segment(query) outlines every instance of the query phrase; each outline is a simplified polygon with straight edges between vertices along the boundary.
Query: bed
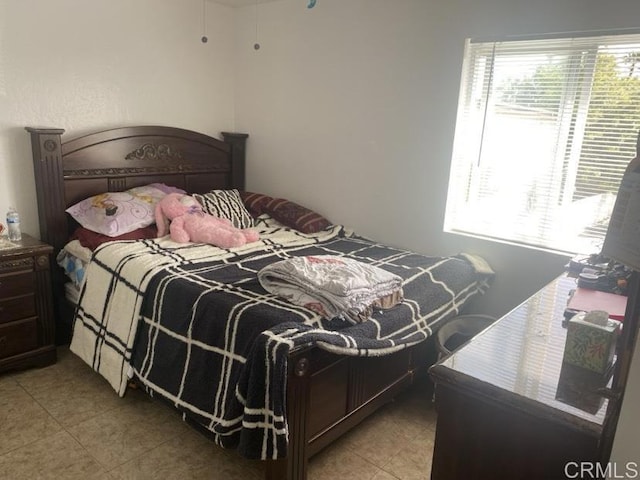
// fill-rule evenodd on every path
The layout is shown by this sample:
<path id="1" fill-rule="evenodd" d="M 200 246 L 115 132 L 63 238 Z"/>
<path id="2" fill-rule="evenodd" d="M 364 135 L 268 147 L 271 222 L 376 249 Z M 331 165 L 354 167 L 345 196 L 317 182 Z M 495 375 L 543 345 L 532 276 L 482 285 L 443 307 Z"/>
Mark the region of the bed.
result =
<path id="1" fill-rule="evenodd" d="M 181 410 L 185 419 L 224 446 L 238 448 L 245 457 L 264 459 L 266 479 L 305 479 L 308 459 L 412 384 L 417 373 L 427 368 L 435 357 L 431 334 L 447 319 L 459 313 L 469 299 L 485 290 L 493 275 L 480 259 L 471 256 L 427 257 L 376 243 L 335 224 L 309 234 L 286 227 L 266 215 L 255 220 L 261 241 L 236 249 L 224 250 L 197 244 L 178 245 L 163 238 L 107 243 L 96 250 L 89 268 L 101 273 L 90 273 L 80 296 L 81 309 L 91 321 L 103 314 L 112 292 L 99 294 L 96 277 L 105 276 L 99 285 L 145 285 L 128 289 L 125 295 L 139 307 L 129 309 L 131 328 L 123 333 L 107 332 L 91 344 L 108 345 L 103 350 L 88 348 L 93 368 L 108 377 L 100 365 L 115 357 L 114 389 L 123 395 L 131 375 L 152 395 L 165 399 Z M 31 136 L 41 235 L 58 252 L 64 249 L 77 225 L 64 210 L 80 201 L 105 192 L 118 192 L 155 183 L 170 185 L 198 195 L 217 190 L 245 190 L 245 151 L 248 134 L 223 132 L 222 140 L 193 131 L 163 126 L 136 126 L 106 130 L 76 138 L 63 138 L 64 130 L 26 127 Z M 282 257 L 323 255 L 330 253 L 378 264 L 403 276 L 406 300 L 391 310 L 374 312 L 370 320 L 340 328 L 311 310 L 292 306 L 266 294 L 255 278 L 259 270 Z M 56 303 L 58 344 L 69 341 L 75 305 L 64 297 L 68 278 L 62 268 L 54 268 L 53 286 Z M 198 318 L 226 317 L 228 323 L 204 328 L 163 323 L 161 318 L 180 319 L 187 312 Z M 176 362 L 168 352 L 179 350 L 187 337 L 188 366 L 172 369 Z M 155 257 L 160 261 L 144 273 L 134 261 L 128 270 L 122 266 L 133 258 L 148 260 Z M 233 372 L 223 379 L 211 380 L 201 373 L 207 369 Z M 232 347 L 217 341 L 233 329 L 233 338 L 245 328 Z M 194 343 L 209 353 L 196 360 Z M 92 335 L 88 322 L 78 322 L 80 329 Z M 206 398 L 216 395 L 216 405 L 208 408 Z M 231 315 L 242 304 L 243 315 Z M 223 405 L 224 419 L 215 412 Z"/>

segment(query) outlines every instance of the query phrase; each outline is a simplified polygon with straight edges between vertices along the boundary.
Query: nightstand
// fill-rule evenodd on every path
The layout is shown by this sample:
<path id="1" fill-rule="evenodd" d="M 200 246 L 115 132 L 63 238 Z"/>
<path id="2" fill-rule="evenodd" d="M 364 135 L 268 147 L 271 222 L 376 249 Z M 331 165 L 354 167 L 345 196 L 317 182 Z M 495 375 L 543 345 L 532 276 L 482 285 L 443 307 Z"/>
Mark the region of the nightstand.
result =
<path id="1" fill-rule="evenodd" d="M 34 366 L 42 367 L 56 362 L 56 351 L 54 341 L 54 323 L 50 268 L 52 247 L 24 233 L 20 242 L 11 242 L 13 246 L 7 246 L 6 236 L 0 238 L 0 372 Z"/>

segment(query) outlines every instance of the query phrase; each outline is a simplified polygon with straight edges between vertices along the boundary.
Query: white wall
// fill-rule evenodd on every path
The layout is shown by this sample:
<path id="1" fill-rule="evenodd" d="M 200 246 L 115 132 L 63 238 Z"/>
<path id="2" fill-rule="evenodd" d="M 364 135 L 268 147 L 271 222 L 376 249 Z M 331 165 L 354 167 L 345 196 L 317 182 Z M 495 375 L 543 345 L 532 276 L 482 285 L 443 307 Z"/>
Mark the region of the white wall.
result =
<path id="1" fill-rule="evenodd" d="M 442 233 L 442 227 L 457 105 L 464 41 L 466 37 L 491 36 L 632 27 L 640 16 L 640 2 L 575 0 L 319 0 L 314 9 L 307 9 L 304 0 L 280 0 L 257 7 L 259 50 L 254 51 L 256 6 L 239 9 L 236 32 L 237 77 L 236 86 L 236 128 L 249 132 L 248 188 L 268 193 L 282 195 L 311 206 L 334 221 L 350 225 L 363 234 L 394 244 L 427 253 L 442 254 L 466 250 L 484 255 L 498 273 L 494 288 L 475 307 L 495 315 L 503 314 L 561 272 L 568 257 Z"/>
<path id="2" fill-rule="evenodd" d="M 29 137 L 23 126 L 63 127 L 71 137 L 101 129 L 136 124 L 161 124 L 193 129 L 214 135 L 234 126 L 233 27 L 233 8 L 212 4 L 207 5 L 207 31 L 210 42 L 202 44 L 202 0 L 111 0 L 102 2 L 82 0 L 0 0 L 0 222 L 4 223 L 4 213 L 11 204 L 21 213 L 23 231 L 38 236 L 39 232 Z"/>
<path id="3" fill-rule="evenodd" d="M 242 8 L 238 14 L 235 51 L 238 56 L 236 90 L 236 127 L 251 134 L 249 141 L 248 188 L 258 191 L 284 196 L 312 207 L 334 221 L 350 225 L 362 234 L 421 252 L 438 254 L 468 251 L 483 255 L 498 273 L 490 293 L 475 304 L 475 310 L 501 316 L 562 271 L 567 257 L 442 233 L 442 227 L 455 122 L 464 38 L 639 27 L 640 2 L 617 0 L 407 0 L 318 0 L 316 7 L 308 11 L 304 0 L 282 0 L 258 6 L 258 37 L 262 49 L 254 51 L 256 7 Z M 637 423 L 640 413 L 628 407 L 625 414 Z M 630 441 L 640 459 L 639 441 Z M 627 399 L 624 405 L 637 404 L 638 393 L 632 401 Z"/>

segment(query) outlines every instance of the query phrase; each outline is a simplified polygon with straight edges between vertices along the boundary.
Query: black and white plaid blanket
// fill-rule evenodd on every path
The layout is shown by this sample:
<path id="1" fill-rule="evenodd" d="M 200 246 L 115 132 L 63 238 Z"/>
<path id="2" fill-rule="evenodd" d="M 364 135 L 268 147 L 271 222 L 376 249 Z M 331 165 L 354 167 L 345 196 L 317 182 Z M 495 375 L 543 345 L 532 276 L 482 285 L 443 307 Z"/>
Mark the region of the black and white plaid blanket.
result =
<path id="1" fill-rule="evenodd" d="M 423 341 L 442 320 L 456 314 L 467 300 L 485 288 L 490 275 L 478 272 L 466 257 L 429 257 L 386 246 L 355 236 L 338 225 L 316 234 L 303 234 L 269 222 L 261 228 L 261 241 L 227 251 L 206 245 L 174 243 L 167 239 L 109 243 L 98 249 L 89 265 L 75 323 L 71 349 L 105 377 L 120 395 L 124 395 L 131 368 L 148 389 L 174 403 L 188 418 L 212 432 L 220 445 L 237 448 L 248 458 L 278 458 L 286 456 L 287 432 L 285 405 L 287 360 L 290 350 L 310 344 L 344 355 L 376 356 L 391 353 Z M 369 321 L 355 325 L 339 320 L 327 320 L 310 310 L 289 303 L 266 292 L 257 281 L 257 272 L 269 263 L 294 256 L 327 254 L 344 256 L 375 265 L 402 277 L 405 300 L 393 309 L 375 312 Z"/>

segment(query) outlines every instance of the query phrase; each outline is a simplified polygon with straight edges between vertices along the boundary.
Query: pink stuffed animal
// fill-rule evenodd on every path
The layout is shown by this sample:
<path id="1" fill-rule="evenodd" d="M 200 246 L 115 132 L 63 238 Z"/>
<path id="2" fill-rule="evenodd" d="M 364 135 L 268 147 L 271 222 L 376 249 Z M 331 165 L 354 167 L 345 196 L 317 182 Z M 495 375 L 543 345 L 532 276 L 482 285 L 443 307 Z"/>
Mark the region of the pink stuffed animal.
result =
<path id="1" fill-rule="evenodd" d="M 223 248 L 237 247 L 259 240 L 258 232 L 248 229 L 239 229 L 233 226 L 229 220 L 213 216 L 205 213 L 199 203 L 192 196 L 176 193 L 172 193 L 165 196 L 155 207 L 155 215 L 159 238 L 170 232 L 172 240 L 179 243 L 195 242 L 211 244 Z"/>

